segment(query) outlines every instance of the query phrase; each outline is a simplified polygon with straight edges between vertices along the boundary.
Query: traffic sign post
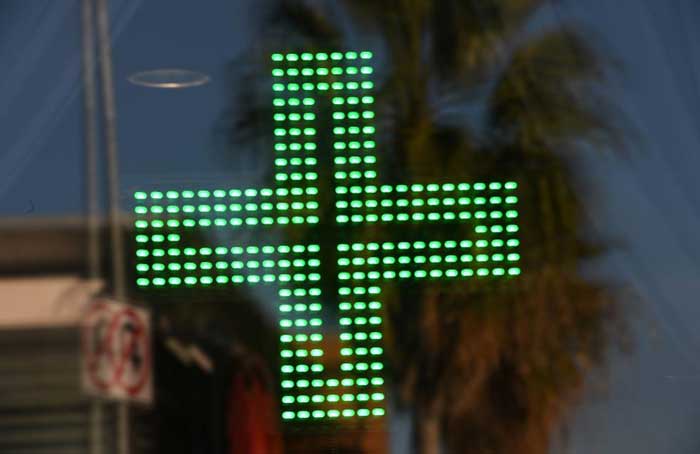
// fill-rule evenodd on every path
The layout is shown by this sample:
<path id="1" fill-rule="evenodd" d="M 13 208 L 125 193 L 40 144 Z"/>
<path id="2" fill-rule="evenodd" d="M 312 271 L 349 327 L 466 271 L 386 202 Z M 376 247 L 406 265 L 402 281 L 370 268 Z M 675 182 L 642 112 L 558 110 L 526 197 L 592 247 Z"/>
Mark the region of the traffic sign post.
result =
<path id="1" fill-rule="evenodd" d="M 115 302 L 102 300 L 93 304 L 86 313 L 82 328 L 82 380 L 83 388 L 89 395 L 108 400 L 144 403 L 152 403 L 153 393 L 151 336 L 149 314 L 146 310 Z"/>

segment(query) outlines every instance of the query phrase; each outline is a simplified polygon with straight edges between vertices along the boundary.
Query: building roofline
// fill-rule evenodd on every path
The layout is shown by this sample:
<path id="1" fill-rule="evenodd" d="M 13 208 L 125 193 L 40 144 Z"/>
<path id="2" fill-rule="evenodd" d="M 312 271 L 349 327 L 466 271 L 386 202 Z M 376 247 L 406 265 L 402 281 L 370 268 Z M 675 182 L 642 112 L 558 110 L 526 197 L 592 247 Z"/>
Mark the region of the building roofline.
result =
<path id="1" fill-rule="evenodd" d="M 78 229 L 87 228 L 87 217 L 78 215 L 60 216 L 30 216 L 0 217 L 0 230 L 30 229 L 35 230 L 62 229 Z M 122 213 L 121 222 L 122 226 L 131 226 L 135 218 L 130 214 L 126 213 Z M 99 224 L 101 228 L 107 227 L 108 222 L 106 217 L 99 217 Z"/>

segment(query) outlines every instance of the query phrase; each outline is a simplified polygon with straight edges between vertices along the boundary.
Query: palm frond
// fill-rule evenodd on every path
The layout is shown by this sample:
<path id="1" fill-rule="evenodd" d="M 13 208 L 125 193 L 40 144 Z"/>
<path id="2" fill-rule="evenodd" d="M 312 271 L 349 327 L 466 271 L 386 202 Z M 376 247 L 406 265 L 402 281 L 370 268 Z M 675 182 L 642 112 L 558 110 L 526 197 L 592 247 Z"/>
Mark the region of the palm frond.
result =
<path id="1" fill-rule="evenodd" d="M 595 83 L 601 81 L 603 76 L 602 63 L 596 52 L 585 43 L 583 39 L 569 29 L 553 29 L 545 32 L 527 42 L 513 53 L 489 100 L 489 123 L 494 132 L 525 149 L 541 148 L 547 143 L 561 143 L 573 139 L 593 142 L 613 137 L 614 130 L 601 108 L 600 99 L 591 95 Z"/>
<path id="2" fill-rule="evenodd" d="M 297 50 L 303 46 L 333 48 L 341 44 L 342 35 L 338 26 L 333 21 L 330 15 L 317 5 L 304 0 L 281 0 L 274 4 L 273 8 L 269 15 L 268 24 L 269 30 L 273 32 L 278 42 L 283 42 L 285 47 L 291 50 Z"/>
<path id="3" fill-rule="evenodd" d="M 504 50 L 508 48 L 513 37 L 520 32 L 523 26 L 539 9 L 545 1 L 541 0 L 448 0 L 439 2 L 433 2 L 431 36 L 431 62 L 442 79 L 461 79 L 462 83 L 481 81 L 494 69 Z"/>

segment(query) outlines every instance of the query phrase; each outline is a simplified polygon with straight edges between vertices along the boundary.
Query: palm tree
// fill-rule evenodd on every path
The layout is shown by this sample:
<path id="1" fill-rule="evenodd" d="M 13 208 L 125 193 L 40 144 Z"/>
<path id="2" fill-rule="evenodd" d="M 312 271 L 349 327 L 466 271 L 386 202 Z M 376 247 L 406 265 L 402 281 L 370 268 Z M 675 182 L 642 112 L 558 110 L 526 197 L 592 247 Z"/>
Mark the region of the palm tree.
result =
<path id="1" fill-rule="evenodd" d="M 457 453 L 547 453 L 551 435 L 580 391 L 589 369 L 602 365 L 618 307 L 608 285 L 583 278 L 579 265 L 602 254 L 605 245 L 590 241 L 572 170 L 575 153 L 619 146 L 618 127 L 611 122 L 600 88 L 605 67 L 603 59 L 574 29 L 561 25 L 541 25 L 540 15 L 547 0 L 363 0 L 316 2 L 277 0 L 273 3 L 262 51 L 372 47 L 380 54 L 377 106 L 379 112 L 384 176 L 391 181 L 419 182 L 427 178 L 463 178 L 504 181 L 512 178 L 521 181 L 521 226 L 524 276 L 504 282 L 459 283 L 447 288 L 428 285 L 398 288 L 388 310 L 392 366 L 401 399 L 413 411 L 416 452 L 436 454 L 442 445 Z M 244 111 L 233 131 L 241 138 L 246 131 L 260 137 L 261 106 L 254 90 L 245 92 Z M 253 74 L 257 79 L 265 65 L 255 64 Z M 455 236 L 453 229 L 434 234 Z"/>

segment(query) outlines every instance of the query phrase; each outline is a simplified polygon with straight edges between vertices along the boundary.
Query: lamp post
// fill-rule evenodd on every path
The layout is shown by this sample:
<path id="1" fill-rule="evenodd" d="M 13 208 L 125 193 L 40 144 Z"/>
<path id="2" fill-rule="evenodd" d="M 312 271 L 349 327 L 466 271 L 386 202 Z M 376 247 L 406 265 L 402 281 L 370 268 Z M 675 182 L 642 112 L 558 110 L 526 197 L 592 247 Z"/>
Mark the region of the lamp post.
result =
<path id="1" fill-rule="evenodd" d="M 108 2 L 103 0 L 82 0 L 82 36 L 85 132 L 86 185 L 88 218 L 88 265 L 90 278 L 97 278 L 100 273 L 99 232 L 99 176 L 97 159 L 99 138 L 97 116 L 97 81 L 95 77 L 95 38 L 97 38 L 97 49 L 99 60 L 103 117 L 102 127 L 107 160 L 110 230 L 113 294 L 116 301 L 123 301 L 126 297 L 124 253 L 119 206 L 119 174 L 116 123 L 116 107 L 114 90 Z M 129 411 L 127 402 L 117 403 L 117 454 L 130 454 Z M 91 407 L 91 450 L 93 454 L 102 454 L 102 404 L 96 400 Z"/>
<path id="2" fill-rule="evenodd" d="M 94 12 L 93 0 L 83 0 L 82 5 L 82 71 L 83 81 L 84 121 L 85 175 L 86 204 L 88 241 L 87 249 L 88 269 L 88 276 L 91 281 L 100 278 L 99 211 L 99 188 L 97 155 L 98 151 L 98 134 L 96 117 L 97 111 L 97 89 L 95 75 L 95 59 Z M 103 418 L 103 406 L 99 400 L 93 399 L 90 405 L 90 453 L 95 454 L 102 454 L 103 436 L 102 432 Z"/>

